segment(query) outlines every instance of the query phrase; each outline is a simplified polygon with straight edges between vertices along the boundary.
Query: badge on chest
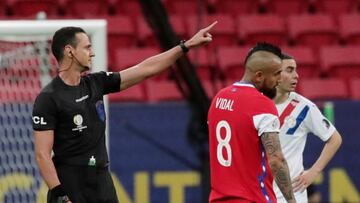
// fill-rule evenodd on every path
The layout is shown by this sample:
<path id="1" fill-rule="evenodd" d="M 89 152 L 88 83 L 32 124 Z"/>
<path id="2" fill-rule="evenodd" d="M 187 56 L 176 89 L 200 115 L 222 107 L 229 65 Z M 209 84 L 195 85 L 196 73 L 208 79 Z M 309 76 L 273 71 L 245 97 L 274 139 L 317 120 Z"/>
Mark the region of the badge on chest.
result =
<path id="1" fill-rule="evenodd" d="M 72 131 L 77 131 L 81 132 L 88 127 L 86 126 L 81 125 L 83 124 L 83 118 L 81 114 L 77 114 L 73 117 L 73 121 L 76 126 L 76 128 L 73 128 Z"/>

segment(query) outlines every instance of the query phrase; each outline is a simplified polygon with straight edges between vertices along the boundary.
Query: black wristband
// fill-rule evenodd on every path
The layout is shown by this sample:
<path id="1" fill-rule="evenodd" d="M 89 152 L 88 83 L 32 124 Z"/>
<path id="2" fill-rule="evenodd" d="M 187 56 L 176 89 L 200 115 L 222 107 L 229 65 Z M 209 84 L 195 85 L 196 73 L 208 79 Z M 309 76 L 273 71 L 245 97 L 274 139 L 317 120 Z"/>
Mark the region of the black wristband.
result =
<path id="1" fill-rule="evenodd" d="M 189 50 L 188 46 L 187 48 L 185 44 L 186 41 L 185 40 L 181 40 L 179 46 L 180 44 L 181 50 L 182 48 L 183 53 L 187 53 Z"/>
<path id="2" fill-rule="evenodd" d="M 66 196 L 65 192 L 61 184 L 59 185 L 58 185 L 52 189 L 51 188 L 51 192 L 55 197 Z"/>
<path id="3" fill-rule="evenodd" d="M 58 198 L 57 202 L 62 203 L 68 203 L 70 200 L 68 196 L 66 195 L 64 196 L 62 196 L 58 197 Z"/>

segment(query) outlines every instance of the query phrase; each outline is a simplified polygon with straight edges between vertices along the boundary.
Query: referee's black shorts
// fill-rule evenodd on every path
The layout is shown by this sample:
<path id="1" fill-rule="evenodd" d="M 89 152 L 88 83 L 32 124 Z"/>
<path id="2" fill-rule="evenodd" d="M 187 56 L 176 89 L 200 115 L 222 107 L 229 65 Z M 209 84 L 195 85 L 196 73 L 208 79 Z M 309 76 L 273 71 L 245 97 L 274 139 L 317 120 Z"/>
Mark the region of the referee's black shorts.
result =
<path id="1" fill-rule="evenodd" d="M 114 186 L 108 167 L 100 168 L 88 166 L 59 165 L 55 167 L 61 183 L 66 193 L 70 199 L 72 203 L 118 203 L 116 192 Z M 49 203 L 55 203 L 56 199 L 51 193 L 51 191 L 48 192 L 47 201 Z"/>

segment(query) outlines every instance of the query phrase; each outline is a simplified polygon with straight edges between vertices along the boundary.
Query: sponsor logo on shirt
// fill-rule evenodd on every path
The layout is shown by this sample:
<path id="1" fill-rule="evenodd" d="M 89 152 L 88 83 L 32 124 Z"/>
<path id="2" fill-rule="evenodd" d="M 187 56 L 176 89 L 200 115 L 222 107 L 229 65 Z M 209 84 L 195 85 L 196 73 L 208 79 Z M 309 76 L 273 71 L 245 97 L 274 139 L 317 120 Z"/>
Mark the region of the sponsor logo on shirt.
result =
<path id="1" fill-rule="evenodd" d="M 44 117 L 34 116 L 32 118 L 34 124 L 46 125 L 47 123 L 46 121 L 45 123 Z"/>
<path id="2" fill-rule="evenodd" d="M 80 98 L 75 100 L 76 102 L 80 102 L 90 97 L 87 95 L 84 96 Z"/>
<path id="3" fill-rule="evenodd" d="M 87 128 L 87 126 L 82 126 L 83 121 L 83 117 L 79 114 L 78 114 L 73 117 L 73 121 L 76 126 L 76 128 L 73 128 L 72 131 L 77 131 L 82 132 L 82 130 Z"/>

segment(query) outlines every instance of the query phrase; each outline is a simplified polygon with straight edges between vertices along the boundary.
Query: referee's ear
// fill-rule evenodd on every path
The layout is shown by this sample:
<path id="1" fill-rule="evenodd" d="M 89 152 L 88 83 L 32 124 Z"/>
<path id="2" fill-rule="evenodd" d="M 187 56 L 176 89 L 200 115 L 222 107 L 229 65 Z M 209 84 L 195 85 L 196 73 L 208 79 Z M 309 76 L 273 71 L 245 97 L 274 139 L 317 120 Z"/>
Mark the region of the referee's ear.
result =
<path id="1" fill-rule="evenodd" d="M 72 48 L 70 45 L 66 45 L 68 46 L 65 46 L 64 51 L 64 56 L 65 54 L 70 58 L 72 58 L 73 57 Z"/>

